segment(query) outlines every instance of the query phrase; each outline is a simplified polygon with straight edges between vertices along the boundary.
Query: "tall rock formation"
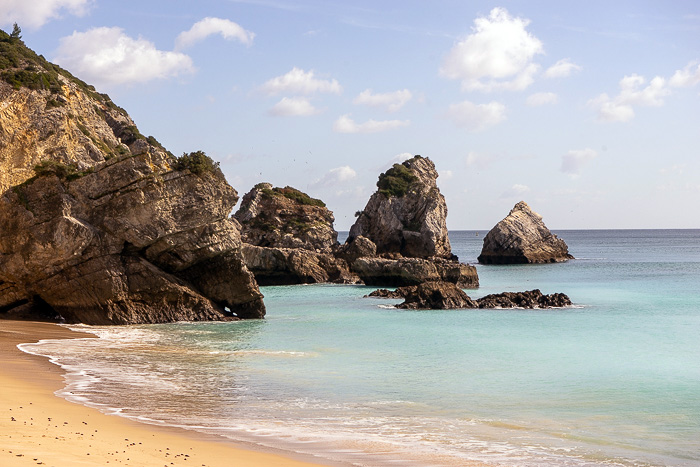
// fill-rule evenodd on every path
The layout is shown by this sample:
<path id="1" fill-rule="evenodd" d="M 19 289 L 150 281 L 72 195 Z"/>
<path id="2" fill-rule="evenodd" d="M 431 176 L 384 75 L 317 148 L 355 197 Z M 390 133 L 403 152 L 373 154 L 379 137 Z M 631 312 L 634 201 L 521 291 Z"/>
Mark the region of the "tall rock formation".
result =
<path id="1" fill-rule="evenodd" d="M 482 264 L 512 264 L 562 262 L 574 257 L 568 253 L 568 246 L 545 226 L 541 216 L 532 210 L 525 202 L 521 201 L 515 205 L 506 218 L 499 222 L 484 238 L 482 251 L 477 260 Z"/>
<path id="2" fill-rule="evenodd" d="M 427 158 L 416 156 L 400 164 L 396 164 L 380 176 L 377 183 L 378 191 L 371 196 L 367 204 L 350 230 L 349 237 L 350 243 L 358 236 L 366 237 L 376 245 L 377 253 L 398 253 L 404 257 L 427 258 L 451 258 L 452 254 L 446 226 L 447 209 L 444 197 L 440 192 L 436 182 L 438 175 L 433 162 Z"/>
<path id="3" fill-rule="evenodd" d="M 438 189 L 436 181 L 438 174 L 432 161 L 419 155 L 400 164 L 396 164 L 378 177 L 378 190 L 370 198 L 364 210 L 360 212 L 357 220 L 351 228 L 347 242 L 339 249 L 337 255 L 349 261 L 351 271 L 356 272 L 366 284 L 382 286 L 406 286 L 417 285 L 427 281 L 447 281 L 464 288 L 477 288 L 479 283 L 476 269 L 472 266 L 460 263 L 452 253 L 446 225 L 447 208 L 444 198 Z"/>
<path id="4" fill-rule="evenodd" d="M 124 110 L 114 105 L 109 98 L 26 48 L 20 41 L 1 32 L 0 91 L 0 317 L 33 317 L 61 315 L 66 321 L 94 324 L 121 324 L 264 317 L 265 308 L 255 280 L 242 261 L 240 235 L 235 222 L 227 218 L 238 198 L 235 190 L 227 184 L 217 165 L 199 151 L 176 159 L 151 137 L 143 137 Z"/>

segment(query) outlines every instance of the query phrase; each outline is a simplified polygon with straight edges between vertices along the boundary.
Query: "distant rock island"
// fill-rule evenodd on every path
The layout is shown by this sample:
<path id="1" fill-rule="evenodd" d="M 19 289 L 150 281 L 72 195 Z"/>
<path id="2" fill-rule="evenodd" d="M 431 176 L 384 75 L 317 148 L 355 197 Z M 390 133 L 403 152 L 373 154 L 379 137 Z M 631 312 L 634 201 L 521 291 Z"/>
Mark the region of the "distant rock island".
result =
<path id="1" fill-rule="evenodd" d="M 515 205 L 506 218 L 501 221 L 493 227 L 484 238 L 482 251 L 478 258 L 480 264 L 506 264 L 545 263 L 566 261 L 574 257 L 568 253 L 568 247 L 565 242 L 550 231 L 545 225 L 540 215 L 530 209 L 526 202 L 522 201 Z"/>

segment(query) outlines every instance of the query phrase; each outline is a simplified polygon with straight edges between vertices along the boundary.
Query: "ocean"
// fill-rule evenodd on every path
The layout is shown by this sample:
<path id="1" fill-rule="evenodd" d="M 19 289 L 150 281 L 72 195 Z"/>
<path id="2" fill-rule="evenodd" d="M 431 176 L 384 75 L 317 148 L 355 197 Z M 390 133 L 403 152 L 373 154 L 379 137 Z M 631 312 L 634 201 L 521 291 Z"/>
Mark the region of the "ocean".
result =
<path id="1" fill-rule="evenodd" d="M 313 454 L 333 464 L 372 466 L 456 466 L 472 460 L 507 466 L 700 466 L 700 230 L 588 230 L 557 232 L 577 259 L 557 264 L 477 267 L 482 287 L 466 292 L 474 299 L 490 293 L 539 289 L 545 293 L 564 292 L 573 300 L 574 307 L 540 310 L 512 309 L 480 310 L 409 311 L 392 308 L 397 301 L 362 297 L 375 288 L 362 286 L 326 285 L 262 287 L 268 314 L 266 320 L 219 323 L 191 323 L 114 327 L 70 326 L 99 335 L 99 339 L 47 341 L 22 346 L 23 351 L 48 356 L 68 372 L 66 388 L 59 393 L 64 398 L 149 423 L 178 426 L 295 452 Z M 475 263 L 486 231 L 454 231 L 449 233 L 453 249 L 463 262 Z"/>

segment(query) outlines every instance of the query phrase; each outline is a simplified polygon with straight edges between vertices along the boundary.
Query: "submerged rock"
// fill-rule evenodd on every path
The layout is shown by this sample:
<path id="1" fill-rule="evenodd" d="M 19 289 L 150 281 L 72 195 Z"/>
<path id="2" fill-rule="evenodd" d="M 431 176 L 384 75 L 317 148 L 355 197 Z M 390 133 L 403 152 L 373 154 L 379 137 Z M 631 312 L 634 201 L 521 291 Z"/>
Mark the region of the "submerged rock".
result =
<path id="1" fill-rule="evenodd" d="M 497 224 L 484 238 L 482 251 L 477 260 L 482 264 L 502 264 L 545 263 L 566 261 L 574 257 L 568 253 L 568 247 L 564 241 L 549 231 L 543 222 L 541 216 L 532 210 L 525 202 L 521 201 L 514 206 L 509 215 Z"/>
<path id="2" fill-rule="evenodd" d="M 451 258 L 452 254 L 446 226 L 447 206 L 436 182 L 438 174 L 431 159 L 416 156 L 400 164 L 397 164 L 381 175 L 377 183 L 378 191 L 371 196 L 364 210 L 360 211 L 357 220 L 349 231 L 349 243 L 361 235 L 375 243 L 377 253 L 398 253 L 405 257 L 430 258 L 434 257 Z"/>

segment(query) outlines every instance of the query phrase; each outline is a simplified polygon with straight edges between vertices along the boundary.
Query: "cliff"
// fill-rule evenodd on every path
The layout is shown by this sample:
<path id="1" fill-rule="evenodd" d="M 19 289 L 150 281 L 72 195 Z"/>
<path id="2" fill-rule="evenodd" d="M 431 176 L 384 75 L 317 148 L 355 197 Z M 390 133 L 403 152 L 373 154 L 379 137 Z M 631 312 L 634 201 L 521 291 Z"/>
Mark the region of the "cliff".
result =
<path id="1" fill-rule="evenodd" d="M 94 324 L 121 324 L 264 317 L 265 309 L 258 286 L 242 260 L 240 235 L 236 223 L 227 217 L 239 198 L 214 162 L 199 151 L 176 159 L 151 137 L 143 137 L 127 114 L 106 96 L 35 54 L 3 32 L 0 36 L 0 196 L 0 317 L 63 317 L 66 321 Z"/>
<path id="2" fill-rule="evenodd" d="M 499 222 L 484 238 L 482 250 L 477 260 L 483 264 L 502 264 L 543 263 L 565 261 L 574 257 L 568 253 L 568 246 L 545 226 L 541 216 L 532 210 L 525 202 L 521 201 L 515 205 L 506 218 Z"/>

